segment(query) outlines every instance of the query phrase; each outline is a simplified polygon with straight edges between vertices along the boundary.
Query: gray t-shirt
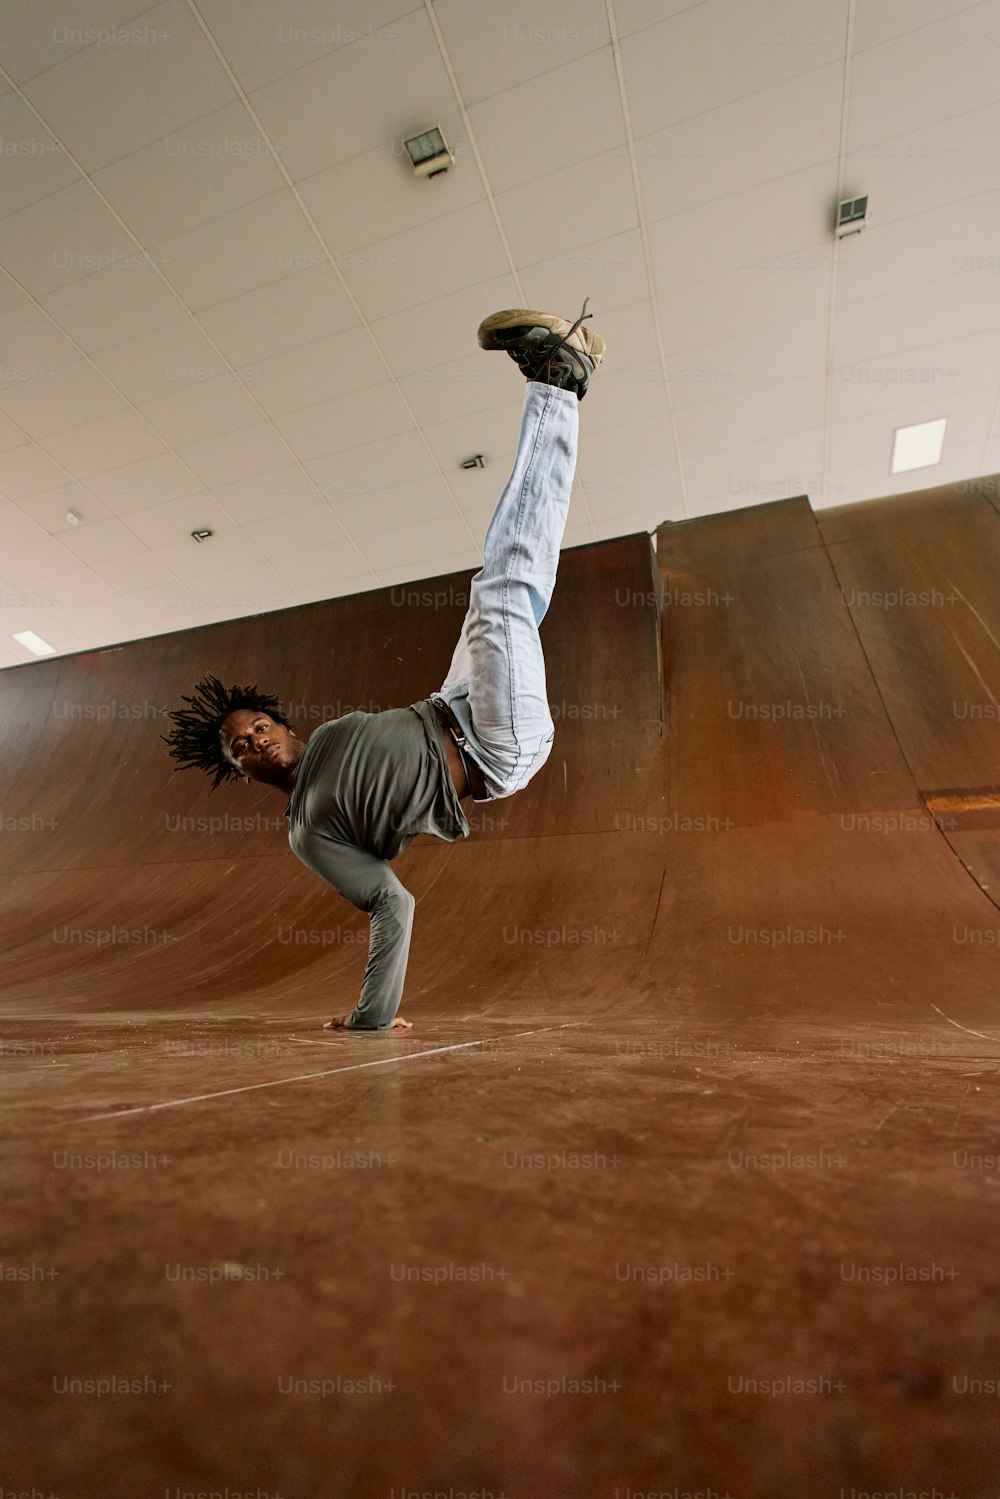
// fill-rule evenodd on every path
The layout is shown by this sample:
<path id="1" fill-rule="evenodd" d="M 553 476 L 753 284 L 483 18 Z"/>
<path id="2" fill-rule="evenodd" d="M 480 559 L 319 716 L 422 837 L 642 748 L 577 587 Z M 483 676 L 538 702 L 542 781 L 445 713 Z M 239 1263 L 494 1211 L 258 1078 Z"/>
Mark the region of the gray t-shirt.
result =
<path id="1" fill-rule="evenodd" d="M 358 1003 L 348 1020 L 349 1029 L 388 1029 L 401 1001 L 416 901 L 387 865 L 421 832 L 449 841 L 468 836 L 470 828 L 451 780 L 440 719 L 429 699 L 410 706 L 378 713 L 354 712 L 316 727 L 298 763 L 294 788 L 287 808 L 290 846 L 300 860 L 371 918 L 369 957 Z"/>

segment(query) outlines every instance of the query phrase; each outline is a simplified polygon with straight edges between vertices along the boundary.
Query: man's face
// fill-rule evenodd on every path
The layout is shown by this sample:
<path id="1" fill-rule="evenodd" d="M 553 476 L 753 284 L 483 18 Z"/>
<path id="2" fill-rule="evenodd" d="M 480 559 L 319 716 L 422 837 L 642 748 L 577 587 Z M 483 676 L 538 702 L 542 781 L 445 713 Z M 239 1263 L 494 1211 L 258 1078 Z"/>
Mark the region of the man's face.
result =
<path id="1" fill-rule="evenodd" d="M 277 723 L 265 712 L 242 709 L 230 713 L 220 728 L 220 741 L 225 758 L 240 772 L 253 780 L 290 790 L 294 783 L 294 770 L 305 747 L 290 727 Z"/>

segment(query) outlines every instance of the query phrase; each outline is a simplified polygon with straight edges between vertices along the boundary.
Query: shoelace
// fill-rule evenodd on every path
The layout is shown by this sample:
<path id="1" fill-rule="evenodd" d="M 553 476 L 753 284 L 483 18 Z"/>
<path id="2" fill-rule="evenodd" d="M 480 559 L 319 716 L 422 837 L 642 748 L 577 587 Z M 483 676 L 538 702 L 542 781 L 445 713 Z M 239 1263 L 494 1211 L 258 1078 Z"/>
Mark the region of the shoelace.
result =
<path id="1" fill-rule="evenodd" d="M 586 311 L 589 301 L 589 295 L 585 300 L 580 315 L 569 331 L 548 353 L 544 361 L 543 367 L 547 367 L 553 359 L 563 348 L 567 348 L 568 353 L 579 358 L 579 351 L 569 348 L 569 341 L 585 320 L 594 315 Z"/>

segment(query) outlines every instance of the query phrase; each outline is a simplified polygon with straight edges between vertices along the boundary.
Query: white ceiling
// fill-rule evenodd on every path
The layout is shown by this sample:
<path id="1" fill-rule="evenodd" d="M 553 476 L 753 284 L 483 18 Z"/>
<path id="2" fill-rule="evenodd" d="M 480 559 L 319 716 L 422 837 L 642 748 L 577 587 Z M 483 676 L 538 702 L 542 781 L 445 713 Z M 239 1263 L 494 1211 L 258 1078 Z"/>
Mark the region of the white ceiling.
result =
<path id="1" fill-rule="evenodd" d="M 476 349 L 477 322 L 502 306 L 534 306 L 575 316 L 587 294 L 610 351 L 582 407 L 582 446 L 566 546 L 649 528 L 661 522 L 808 492 L 817 508 L 1000 471 L 1000 0 L 506 0 L 49 0 L 0 0 L 0 665 L 31 659 L 9 633 L 32 628 L 63 653 L 479 565 L 482 534 L 514 448 L 522 385 L 509 359 Z M 895 426 L 948 416 L 942 464 L 892 478 L 887 471 Z M 446 176 L 415 179 L 401 139 L 438 122 L 458 158 Z M 830 228 L 838 199 L 868 192 L 871 226 L 839 243 Z M 461 459 L 484 453 L 485 470 L 462 471 Z"/>

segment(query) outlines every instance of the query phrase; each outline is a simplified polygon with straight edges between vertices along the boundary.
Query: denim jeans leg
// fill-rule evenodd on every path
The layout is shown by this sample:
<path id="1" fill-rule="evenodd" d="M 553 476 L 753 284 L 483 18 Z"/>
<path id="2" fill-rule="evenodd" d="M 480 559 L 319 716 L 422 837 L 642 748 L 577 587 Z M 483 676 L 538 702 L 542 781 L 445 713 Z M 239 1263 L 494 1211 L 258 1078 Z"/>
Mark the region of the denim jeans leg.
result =
<path id="1" fill-rule="evenodd" d="M 511 474 L 485 533 L 483 566 L 471 581 L 469 606 L 446 680 L 436 697 L 446 700 L 467 734 L 469 753 L 483 771 L 490 799 L 509 796 L 524 786 L 547 759 L 555 735 L 547 699 L 544 661 L 538 628 L 548 608 L 556 578 L 560 547 L 567 520 L 576 461 L 579 419 L 577 395 L 539 382 L 527 382 L 517 454 Z"/>

